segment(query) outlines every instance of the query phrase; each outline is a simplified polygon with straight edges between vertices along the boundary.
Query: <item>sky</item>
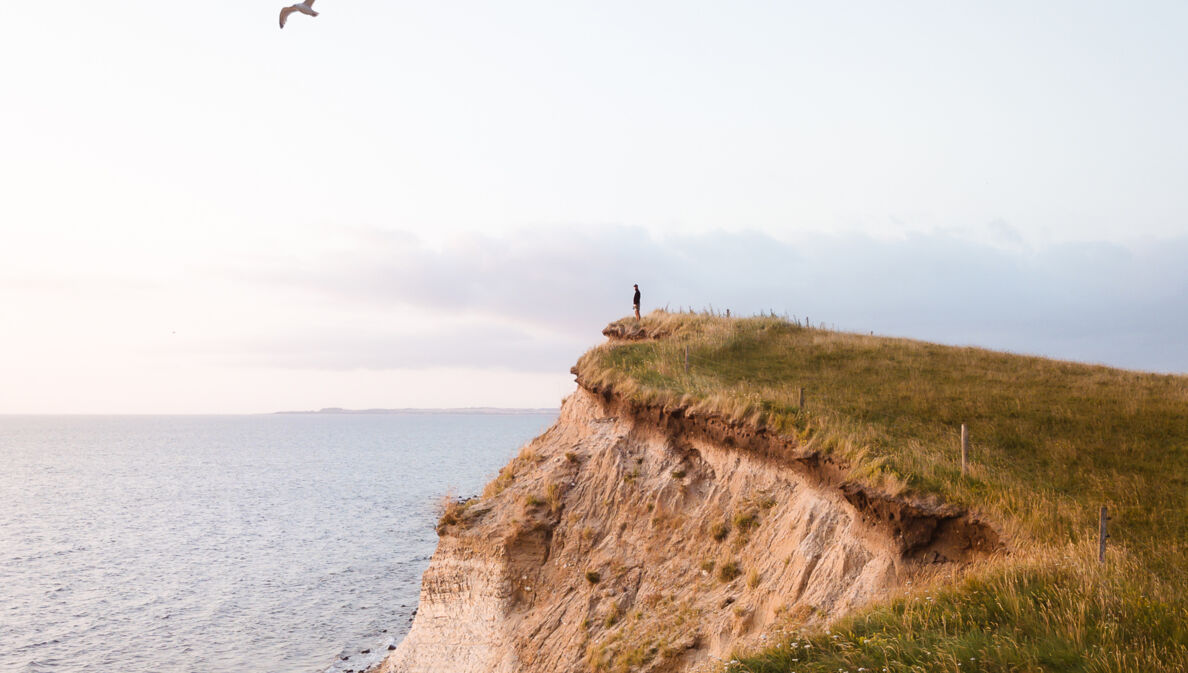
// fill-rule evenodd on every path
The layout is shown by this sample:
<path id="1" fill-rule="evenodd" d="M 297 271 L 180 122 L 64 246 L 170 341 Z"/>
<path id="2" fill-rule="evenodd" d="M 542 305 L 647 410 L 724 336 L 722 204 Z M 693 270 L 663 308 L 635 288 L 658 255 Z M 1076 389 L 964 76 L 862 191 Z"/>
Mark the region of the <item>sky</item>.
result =
<path id="1" fill-rule="evenodd" d="M 630 311 L 631 284 L 640 283 L 645 308 L 771 311 L 835 327 L 1170 373 L 1188 373 L 1188 270 L 1188 49 L 1188 6 L 1183 3 L 1013 2 L 621 2 L 317 0 L 318 18 L 294 14 L 282 31 L 276 24 L 280 3 L 251 0 L 64 2 L 9 6 L 0 32 L 0 413 L 255 413 L 285 409 L 473 406 L 554 407 L 574 386 L 568 367 L 601 339 L 600 327 Z"/>

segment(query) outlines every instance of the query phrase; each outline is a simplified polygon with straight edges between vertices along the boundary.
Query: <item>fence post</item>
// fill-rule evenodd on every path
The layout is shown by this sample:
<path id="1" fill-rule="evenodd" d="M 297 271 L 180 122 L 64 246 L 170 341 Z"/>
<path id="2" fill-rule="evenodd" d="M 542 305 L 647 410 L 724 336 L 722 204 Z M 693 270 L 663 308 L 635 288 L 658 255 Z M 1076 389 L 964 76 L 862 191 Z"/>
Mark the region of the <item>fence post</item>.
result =
<path id="1" fill-rule="evenodd" d="M 731 317 L 730 310 L 731 309 L 726 309 L 726 317 L 729 318 Z"/>
<path id="2" fill-rule="evenodd" d="M 1106 506 L 1101 506 L 1099 514 L 1099 536 L 1098 559 L 1100 563 L 1105 563 L 1106 545 L 1106 541 L 1108 537 L 1107 528 L 1107 522 L 1109 519 Z"/>
<path id="3" fill-rule="evenodd" d="M 798 409 L 804 409 L 805 405 L 805 390 L 803 386 L 798 389 Z"/>
<path id="4" fill-rule="evenodd" d="M 686 343 L 684 354 L 684 368 L 686 376 L 689 372 L 689 347 Z"/>
<path id="5" fill-rule="evenodd" d="M 967 425 L 963 423 L 961 426 L 961 473 L 964 478 L 967 472 L 968 450 L 968 432 Z"/>

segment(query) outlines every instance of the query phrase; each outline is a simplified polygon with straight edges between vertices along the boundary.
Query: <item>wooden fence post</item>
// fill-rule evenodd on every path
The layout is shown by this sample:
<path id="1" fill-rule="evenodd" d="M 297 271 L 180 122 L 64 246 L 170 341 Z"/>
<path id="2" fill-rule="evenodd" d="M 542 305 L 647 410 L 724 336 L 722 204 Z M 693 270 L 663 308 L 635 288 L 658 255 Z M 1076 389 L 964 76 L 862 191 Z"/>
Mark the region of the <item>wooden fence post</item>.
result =
<path id="1" fill-rule="evenodd" d="M 968 432 L 967 425 L 963 423 L 961 426 L 961 473 L 964 478 L 967 472 L 968 450 Z"/>
<path id="2" fill-rule="evenodd" d="M 800 387 L 798 391 L 798 409 L 804 409 L 805 405 L 805 391 L 804 387 Z"/>
<path id="3" fill-rule="evenodd" d="M 1098 559 L 1100 563 L 1105 563 L 1106 545 L 1106 541 L 1108 537 L 1107 528 L 1107 522 L 1109 519 L 1106 506 L 1101 506 L 1099 514 L 1099 536 Z"/>

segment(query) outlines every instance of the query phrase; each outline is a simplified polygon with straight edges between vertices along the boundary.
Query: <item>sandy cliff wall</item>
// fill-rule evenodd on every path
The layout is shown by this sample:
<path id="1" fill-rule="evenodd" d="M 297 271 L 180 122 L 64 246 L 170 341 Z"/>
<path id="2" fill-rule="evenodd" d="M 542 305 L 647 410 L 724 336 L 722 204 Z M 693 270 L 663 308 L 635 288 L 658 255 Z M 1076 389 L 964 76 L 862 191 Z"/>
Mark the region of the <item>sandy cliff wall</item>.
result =
<path id="1" fill-rule="evenodd" d="M 812 454 L 795 456 L 795 446 L 772 451 L 774 439 L 709 419 L 690 419 L 659 410 L 633 408 L 615 399 L 581 388 L 565 401 L 558 423 L 530 444 L 489 488 L 486 496 L 455 512 L 439 530 L 441 542 L 424 577 L 418 613 L 410 633 L 379 669 L 384 673 L 448 673 L 690 670 L 758 639 L 783 619 L 818 619 L 834 616 L 885 595 L 926 566 L 967 557 L 998 545 L 992 530 L 957 510 L 900 502 L 838 481 L 838 471 Z"/>

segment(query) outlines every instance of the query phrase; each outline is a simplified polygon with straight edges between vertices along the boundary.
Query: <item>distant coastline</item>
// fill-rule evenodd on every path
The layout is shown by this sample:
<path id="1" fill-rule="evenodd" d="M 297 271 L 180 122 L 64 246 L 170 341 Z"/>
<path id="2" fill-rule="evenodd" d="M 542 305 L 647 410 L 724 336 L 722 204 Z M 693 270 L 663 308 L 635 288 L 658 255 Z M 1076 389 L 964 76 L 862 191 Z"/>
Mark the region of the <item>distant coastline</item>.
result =
<path id="1" fill-rule="evenodd" d="M 559 414 L 559 408 L 508 408 L 486 407 L 444 408 L 423 408 L 369 409 L 355 410 L 333 407 L 316 410 L 292 411 L 278 411 L 273 414 L 415 414 L 462 415 L 522 415 L 545 414 Z"/>

